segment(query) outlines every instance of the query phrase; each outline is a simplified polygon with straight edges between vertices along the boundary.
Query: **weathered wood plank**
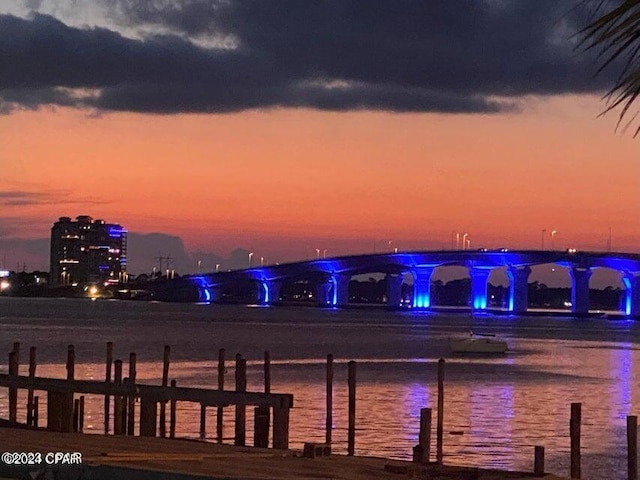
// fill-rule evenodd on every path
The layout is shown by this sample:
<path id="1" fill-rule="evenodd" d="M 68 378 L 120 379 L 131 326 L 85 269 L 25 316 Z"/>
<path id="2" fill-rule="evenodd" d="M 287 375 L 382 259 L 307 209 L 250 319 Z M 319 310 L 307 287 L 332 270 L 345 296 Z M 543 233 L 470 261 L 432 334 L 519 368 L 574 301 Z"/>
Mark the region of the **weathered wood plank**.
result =
<path id="1" fill-rule="evenodd" d="M 174 400 L 198 403 L 210 406 L 248 405 L 259 406 L 279 406 L 285 398 L 290 408 L 293 406 L 293 395 L 289 394 L 253 392 L 242 392 L 211 390 L 187 387 L 165 387 L 153 385 L 136 384 L 134 388 L 131 384 L 119 384 L 93 380 L 71 380 L 22 376 L 14 376 L 4 373 L 0 373 L 0 387 L 7 387 L 25 389 L 31 388 L 51 392 L 92 394 L 101 395 L 131 395 L 135 392 L 136 396 L 144 395 L 155 401 L 165 401 Z"/>

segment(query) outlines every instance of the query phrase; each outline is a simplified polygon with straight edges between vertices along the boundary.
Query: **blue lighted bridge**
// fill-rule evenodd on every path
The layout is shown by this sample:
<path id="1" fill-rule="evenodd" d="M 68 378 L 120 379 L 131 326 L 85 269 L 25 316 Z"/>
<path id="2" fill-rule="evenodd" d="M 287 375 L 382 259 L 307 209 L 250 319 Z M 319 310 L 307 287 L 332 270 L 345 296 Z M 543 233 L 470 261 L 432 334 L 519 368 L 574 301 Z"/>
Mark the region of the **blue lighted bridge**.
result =
<path id="1" fill-rule="evenodd" d="M 319 306 L 342 307 L 349 303 L 349 283 L 353 275 L 381 273 L 386 275 L 387 303 L 391 308 L 401 306 L 403 277 L 409 273 L 413 279 L 413 292 L 410 304 L 412 309 L 425 310 L 432 309 L 431 278 L 435 268 L 445 266 L 462 266 L 468 269 L 471 282 L 469 305 L 477 312 L 488 308 L 488 279 L 493 269 L 504 267 L 510 281 L 507 311 L 515 313 L 526 312 L 528 305 L 528 279 L 533 265 L 554 264 L 567 268 L 571 281 L 571 311 L 578 315 L 587 314 L 589 310 L 589 279 L 596 268 L 607 268 L 620 271 L 625 289 L 624 301 L 621 309 L 626 316 L 640 317 L 640 254 L 563 251 L 537 251 L 483 250 L 478 251 L 421 251 L 359 255 L 330 258 L 184 277 L 169 284 L 158 296 L 168 300 L 185 299 L 208 302 L 220 302 L 222 289 L 229 286 L 241 286 L 254 293 L 256 303 L 270 305 L 279 302 L 281 288 L 284 282 L 306 281 L 315 286 L 315 298 Z"/>

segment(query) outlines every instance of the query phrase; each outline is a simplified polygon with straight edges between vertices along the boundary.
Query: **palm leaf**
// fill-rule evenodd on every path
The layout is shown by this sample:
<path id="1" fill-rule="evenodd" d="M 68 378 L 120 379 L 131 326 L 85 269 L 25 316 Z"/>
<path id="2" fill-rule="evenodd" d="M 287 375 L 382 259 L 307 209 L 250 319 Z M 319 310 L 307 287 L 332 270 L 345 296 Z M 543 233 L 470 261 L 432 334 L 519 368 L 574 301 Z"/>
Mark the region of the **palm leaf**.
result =
<path id="1" fill-rule="evenodd" d="M 599 55 L 602 63 L 597 72 L 599 73 L 613 65 L 617 65 L 617 61 L 624 61 L 619 76 L 614 85 L 605 95 L 608 104 L 603 114 L 615 109 L 620 108 L 617 128 L 621 125 L 624 119 L 630 114 L 629 110 L 640 97 L 640 0 L 624 0 L 617 6 L 594 20 L 578 33 L 581 37 L 580 46 L 587 50 L 600 50 Z M 599 1 L 595 11 L 599 13 L 607 4 L 603 1 Z M 640 126 L 635 130 L 634 138 L 640 133 Z M 637 114 L 632 116 L 631 122 L 636 119 Z"/>

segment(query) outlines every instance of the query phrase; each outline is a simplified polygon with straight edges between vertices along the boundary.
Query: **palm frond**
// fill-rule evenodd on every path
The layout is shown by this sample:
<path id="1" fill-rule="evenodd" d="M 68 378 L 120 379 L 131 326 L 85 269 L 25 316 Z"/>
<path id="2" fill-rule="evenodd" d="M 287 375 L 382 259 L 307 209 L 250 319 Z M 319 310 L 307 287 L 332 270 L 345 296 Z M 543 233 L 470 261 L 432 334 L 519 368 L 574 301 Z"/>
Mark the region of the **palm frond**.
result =
<path id="1" fill-rule="evenodd" d="M 603 61 L 597 72 L 601 72 L 619 61 L 623 61 L 620 73 L 614 85 L 605 95 L 608 105 L 603 114 L 621 106 L 617 127 L 618 128 L 629 113 L 630 109 L 640 96 L 640 0 L 624 0 L 618 5 L 594 20 L 578 33 L 581 37 L 580 46 L 586 50 L 599 50 L 599 58 Z M 600 1 L 596 10 L 600 11 L 606 6 L 608 2 Z M 640 133 L 640 126 L 635 131 L 634 138 Z M 632 117 L 632 121 L 636 119 L 637 114 Z"/>

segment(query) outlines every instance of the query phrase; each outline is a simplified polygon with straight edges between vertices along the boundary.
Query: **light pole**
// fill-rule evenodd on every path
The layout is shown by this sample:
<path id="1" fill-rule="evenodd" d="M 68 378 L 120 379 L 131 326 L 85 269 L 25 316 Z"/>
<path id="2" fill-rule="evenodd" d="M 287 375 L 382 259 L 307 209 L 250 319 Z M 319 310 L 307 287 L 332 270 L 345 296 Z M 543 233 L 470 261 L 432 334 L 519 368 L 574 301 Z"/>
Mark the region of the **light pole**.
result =
<path id="1" fill-rule="evenodd" d="M 468 238 L 466 242 L 467 242 L 466 244 L 466 248 L 467 250 L 470 249 L 470 238 Z"/>
<path id="2" fill-rule="evenodd" d="M 546 229 L 542 229 L 541 234 L 541 249 L 544 250 L 545 248 L 545 235 L 547 231 Z"/>
<path id="3" fill-rule="evenodd" d="M 215 266 L 215 270 L 217 274 L 219 271 L 219 269 L 221 265 L 222 264 L 218 263 Z"/>
<path id="4" fill-rule="evenodd" d="M 252 265 L 252 258 L 254 254 L 255 253 L 251 252 L 248 254 L 249 262 L 249 267 L 253 266 Z"/>
<path id="5" fill-rule="evenodd" d="M 320 249 L 318 248 L 316 248 L 317 258 L 318 260 L 320 257 Z"/>
<path id="6" fill-rule="evenodd" d="M 466 242 L 468 235 L 469 237 L 468 233 L 464 233 L 463 237 L 462 238 L 462 250 L 465 250 L 466 248 Z"/>
<path id="7" fill-rule="evenodd" d="M 261 266 L 264 266 L 264 258 L 262 255 L 260 258 L 261 264 Z"/>
<path id="8" fill-rule="evenodd" d="M 457 238 L 459 234 L 455 231 L 452 231 L 451 242 L 451 250 L 454 250 L 454 241 L 455 241 L 457 247 L 457 244 Z"/>
<path id="9" fill-rule="evenodd" d="M 553 229 L 555 230 L 552 230 L 550 235 L 551 237 L 551 249 L 554 250 L 554 238 L 557 233 L 557 230 Z"/>
<path id="10" fill-rule="evenodd" d="M 327 254 L 327 249 L 324 249 L 323 252 L 323 258 L 326 258 Z"/>
<path id="11" fill-rule="evenodd" d="M 201 262 L 203 261 L 199 260 L 197 262 L 198 270 L 199 275 L 201 272 Z"/>

